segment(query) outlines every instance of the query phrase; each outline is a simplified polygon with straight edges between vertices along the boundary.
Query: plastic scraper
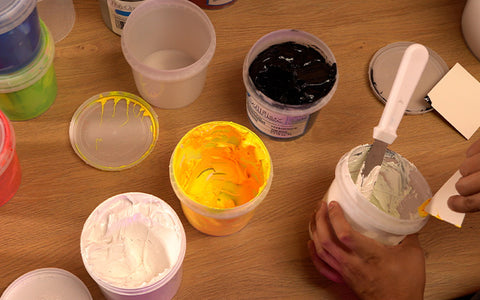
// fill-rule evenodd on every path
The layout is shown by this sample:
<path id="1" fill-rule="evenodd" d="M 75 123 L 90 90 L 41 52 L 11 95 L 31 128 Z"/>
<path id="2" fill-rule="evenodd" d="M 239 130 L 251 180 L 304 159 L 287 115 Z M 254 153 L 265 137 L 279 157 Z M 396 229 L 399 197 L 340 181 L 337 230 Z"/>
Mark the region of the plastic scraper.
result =
<path id="1" fill-rule="evenodd" d="M 390 93 L 387 100 L 385 107 L 378 125 L 374 129 L 373 133 L 374 141 L 370 149 L 367 154 L 364 166 L 361 173 L 362 184 L 373 169 L 382 164 L 386 149 L 397 137 L 396 131 L 408 104 L 426 66 L 429 56 L 427 48 L 419 44 L 412 44 L 405 50 Z"/>

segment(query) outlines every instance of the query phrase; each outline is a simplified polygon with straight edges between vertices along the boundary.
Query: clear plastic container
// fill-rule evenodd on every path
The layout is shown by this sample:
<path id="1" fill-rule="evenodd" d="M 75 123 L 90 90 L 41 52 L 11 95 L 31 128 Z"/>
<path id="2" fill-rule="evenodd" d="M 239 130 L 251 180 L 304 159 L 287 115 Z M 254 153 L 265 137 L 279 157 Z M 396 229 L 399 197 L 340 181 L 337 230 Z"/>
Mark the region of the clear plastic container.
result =
<path id="1" fill-rule="evenodd" d="M 203 10 L 189 1 L 183 0 L 152 0 L 140 3 L 128 18 L 122 33 L 121 42 L 123 54 L 131 67 L 138 91 L 143 98 L 152 105 L 160 108 L 169 109 L 180 108 L 191 104 L 201 93 L 205 83 L 207 68 L 214 54 L 216 45 L 216 38 L 213 25 Z"/>
<path id="2" fill-rule="evenodd" d="M 15 133 L 12 125 L 6 116 L 5 116 L 0 109 L 0 206 L 8 202 L 14 195 L 20 186 L 21 178 L 21 171 L 19 162 L 15 148 Z"/>
<path id="3" fill-rule="evenodd" d="M 181 203 L 183 212 L 192 226 L 201 232 L 215 236 L 223 236 L 235 233 L 245 227 L 253 216 L 255 210 L 265 198 L 271 186 L 273 175 L 273 170 L 270 156 L 264 144 L 252 131 L 236 123 L 223 121 L 216 121 L 199 125 L 188 132 L 180 141 L 175 148 L 169 164 L 171 184 Z M 248 174 L 245 179 L 240 174 Z"/>
<path id="4" fill-rule="evenodd" d="M 407 235 L 418 232 L 428 221 L 428 217 L 419 212 L 419 207 L 432 196 L 430 187 L 418 169 L 410 162 L 395 152 L 388 149 L 384 161 L 390 164 L 388 168 L 383 167 L 379 177 L 383 176 L 388 184 L 378 188 L 377 200 L 387 203 L 383 206 L 374 204 L 371 200 L 367 200 L 357 187 L 355 182 L 370 145 L 362 145 L 354 148 L 340 159 L 335 170 L 335 177 L 324 199 L 328 202 L 335 200 L 341 205 L 347 219 L 354 229 L 371 238 L 388 245 L 396 245 Z M 393 199 L 397 201 L 394 206 L 392 202 L 388 203 L 389 199 Z M 386 196 L 394 194 L 394 197 Z M 383 208 L 389 206 L 389 210 Z"/>
<path id="5" fill-rule="evenodd" d="M 12 121 L 28 120 L 36 117 L 48 110 L 55 100 L 57 93 L 57 85 L 56 76 L 53 63 L 55 54 L 55 44 L 50 32 L 41 20 L 41 32 L 42 46 L 39 53 L 31 63 L 16 72 L 7 74 L 0 74 L 0 108 L 8 117 Z"/>
<path id="6" fill-rule="evenodd" d="M 36 5 L 36 0 L 2 0 L 0 3 L 0 43 L 1 47 L 0 56 L 0 75 L 5 74 L 12 73 L 26 66 L 36 57 L 42 46 L 41 31 Z"/>
<path id="7" fill-rule="evenodd" d="M 75 9 L 73 4 L 73 0 L 37 0 L 37 7 L 40 17 L 45 23 L 51 32 L 55 43 L 57 43 L 64 39 L 71 31 L 74 25 L 75 21 Z"/>

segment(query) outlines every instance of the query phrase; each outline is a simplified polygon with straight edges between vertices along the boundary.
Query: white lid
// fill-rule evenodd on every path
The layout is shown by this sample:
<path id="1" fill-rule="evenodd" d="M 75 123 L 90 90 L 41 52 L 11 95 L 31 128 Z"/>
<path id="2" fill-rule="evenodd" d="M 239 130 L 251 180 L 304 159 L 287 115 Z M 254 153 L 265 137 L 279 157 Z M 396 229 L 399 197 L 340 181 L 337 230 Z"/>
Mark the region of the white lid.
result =
<path id="1" fill-rule="evenodd" d="M 0 298 L 0 300 L 38 300 L 51 299 L 74 300 L 91 300 L 93 299 L 89 291 L 83 282 L 73 274 L 65 270 L 56 268 L 44 268 L 29 272 L 16 279 L 13 283 L 9 285 Z"/>

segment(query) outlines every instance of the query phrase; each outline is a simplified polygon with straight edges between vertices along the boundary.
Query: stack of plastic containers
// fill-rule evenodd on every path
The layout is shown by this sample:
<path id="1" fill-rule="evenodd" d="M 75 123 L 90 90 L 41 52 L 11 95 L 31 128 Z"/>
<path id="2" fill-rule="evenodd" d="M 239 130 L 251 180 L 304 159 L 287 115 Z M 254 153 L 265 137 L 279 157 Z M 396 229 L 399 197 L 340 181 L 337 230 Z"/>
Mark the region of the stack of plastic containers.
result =
<path id="1" fill-rule="evenodd" d="M 55 72 L 53 66 L 55 47 L 54 41 L 48 29 L 38 16 L 36 6 L 37 0 L 0 0 L 0 108 L 10 120 L 26 120 L 34 118 L 46 111 L 54 102 L 57 92 L 57 86 Z"/>

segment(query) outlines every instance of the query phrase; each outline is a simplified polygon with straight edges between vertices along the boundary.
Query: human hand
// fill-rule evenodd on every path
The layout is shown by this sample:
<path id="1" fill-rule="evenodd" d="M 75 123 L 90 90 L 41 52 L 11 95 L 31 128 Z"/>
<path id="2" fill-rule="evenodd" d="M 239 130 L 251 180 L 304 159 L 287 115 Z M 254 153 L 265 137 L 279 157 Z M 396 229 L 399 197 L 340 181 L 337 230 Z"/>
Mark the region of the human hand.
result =
<path id="1" fill-rule="evenodd" d="M 362 299 L 423 299 L 423 295 L 425 283 L 425 261 L 424 254 L 419 242 L 417 235 L 409 235 L 397 246 L 387 246 L 354 231 L 344 216 L 343 211 L 338 203 L 333 201 L 328 205 L 322 200 L 321 204 L 310 225 L 312 239 L 308 244 L 310 256 L 317 270 L 328 279 L 339 283 L 344 282 Z"/>
<path id="2" fill-rule="evenodd" d="M 448 205 L 452 210 L 463 213 L 480 211 L 480 139 L 469 147 L 466 153 L 466 157 L 459 169 L 462 176 L 456 184 L 456 188 L 460 195 L 451 196 L 448 200 Z"/>

